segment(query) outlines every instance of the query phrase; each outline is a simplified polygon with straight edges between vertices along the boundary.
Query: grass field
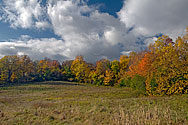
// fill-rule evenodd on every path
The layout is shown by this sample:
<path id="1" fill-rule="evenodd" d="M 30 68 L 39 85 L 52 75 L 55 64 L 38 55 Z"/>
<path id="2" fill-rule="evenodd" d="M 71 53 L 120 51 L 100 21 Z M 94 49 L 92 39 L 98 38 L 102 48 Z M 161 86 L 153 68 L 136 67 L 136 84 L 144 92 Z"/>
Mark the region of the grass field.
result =
<path id="1" fill-rule="evenodd" d="M 165 97 L 143 97 L 139 91 L 133 91 L 128 88 L 120 88 L 110 87 L 85 85 L 73 83 L 63 82 L 44 82 L 42 83 L 36 83 L 20 85 L 5 87 L 0 87 L 0 124 L 5 124 L 9 125 L 14 124 L 37 124 L 35 125 L 44 124 L 65 124 L 91 125 L 110 124 L 114 125 L 133 124 L 178 124 L 176 125 L 184 124 L 188 124 L 188 95 Z"/>

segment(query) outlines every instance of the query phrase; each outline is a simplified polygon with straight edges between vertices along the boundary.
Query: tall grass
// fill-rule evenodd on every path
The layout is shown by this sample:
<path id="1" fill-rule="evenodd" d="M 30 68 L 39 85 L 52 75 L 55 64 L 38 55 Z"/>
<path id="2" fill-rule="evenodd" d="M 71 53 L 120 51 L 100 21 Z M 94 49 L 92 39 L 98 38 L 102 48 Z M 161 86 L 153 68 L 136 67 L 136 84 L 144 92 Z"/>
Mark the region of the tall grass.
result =
<path id="1" fill-rule="evenodd" d="M 83 85 L 71 83 L 57 82 L 45 82 L 43 83 L 36 83 L 24 85 L 9 87 L 0 88 L 0 124 L 41 124 L 65 124 L 96 125 L 104 124 L 119 125 L 145 125 L 171 124 L 175 125 L 188 124 L 188 95 L 165 97 L 145 97 L 137 91 L 134 91 L 128 88 L 100 87 L 93 86 L 89 85 Z"/>

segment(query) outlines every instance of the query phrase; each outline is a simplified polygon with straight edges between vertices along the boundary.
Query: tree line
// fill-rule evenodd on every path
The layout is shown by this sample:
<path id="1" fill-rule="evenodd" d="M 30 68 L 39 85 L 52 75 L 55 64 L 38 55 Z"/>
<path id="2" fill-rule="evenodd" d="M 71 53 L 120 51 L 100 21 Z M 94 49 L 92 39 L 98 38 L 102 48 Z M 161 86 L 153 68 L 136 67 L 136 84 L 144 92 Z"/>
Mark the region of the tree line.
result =
<path id="1" fill-rule="evenodd" d="M 19 56 L 15 55 L 11 56 L 5 56 L 0 59 L 0 84 L 13 83 L 21 83 L 39 81 L 48 81 L 50 80 L 55 81 L 59 80 L 72 81 L 97 85 L 112 86 L 123 86 L 128 87 L 144 92 L 148 95 L 161 95 L 184 94 L 188 94 L 188 27 L 184 36 L 178 38 L 174 41 L 167 36 L 161 36 L 154 44 L 150 44 L 146 50 L 139 52 L 132 52 L 128 55 L 121 55 L 119 60 L 110 61 L 107 59 L 102 59 L 98 61 L 94 64 L 89 63 L 84 60 L 83 56 L 78 56 L 73 60 L 68 60 L 61 63 L 56 60 L 52 60 L 47 58 L 39 61 L 34 61 L 30 59 L 28 55 Z"/>

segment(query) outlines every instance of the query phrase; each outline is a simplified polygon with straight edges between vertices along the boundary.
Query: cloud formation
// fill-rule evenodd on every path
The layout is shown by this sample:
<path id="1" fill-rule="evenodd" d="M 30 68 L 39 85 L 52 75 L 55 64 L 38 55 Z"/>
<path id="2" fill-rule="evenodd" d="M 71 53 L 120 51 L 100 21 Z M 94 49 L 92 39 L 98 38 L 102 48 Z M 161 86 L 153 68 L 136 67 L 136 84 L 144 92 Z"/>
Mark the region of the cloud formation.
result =
<path id="1" fill-rule="evenodd" d="M 35 59 L 40 59 L 46 57 L 59 60 L 61 61 L 65 59 L 72 59 L 78 55 L 83 55 L 87 61 L 95 61 L 102 58 L 114 59 L 118 59 L 121 54 L 126 54 L 131 51 L 144 49 L 148 44 L 153 42 L 156 38 L 155 35 L 160 33 L 167 34 L 174 38 L 178 35 L 182 35 L 187 25 L 188 27 L 188 14 L 186 10 L 187 0 L 145 0 L 126 0 L 123 7 L 118 14 L 118 19 L 107 13 L 102 13 L 98 11 L 98 7 L 90 6 L 83 0 L 49 0 L 45 6 L 41 4 L 41 0 L 5 0 L 2 9 L 3 15 L 0 19 L 6 22 L 9 22 L 11 27 L 16 28 L 34 28 L 48 30 L 49 27 L 52 28 L 55 34 L 60 37 L 60 40 L 53 38 L 45 38 L 37 39 L 23 34 L 19 39 L 6 42 L 0 42 L 0 56 L 16 54 L 26 54 Z"/>
<path id="2" fill-rule="evenodd" d="M 22 35 L 18 40 L 14 40 L 11 42 L 1 42 L 0 45 L 3 49 L 2 55 L 17 54 L 25 54 L 35 59 L 43 58 L 47 56 L 53 59 L 63 60 L 64 59 L 74 59 L 75 56 L 79 55 L 83 55 L 87 61 L 91 61 L 92 62 L 102 58 L 114 59 L 118 59 L 122 51 L 126 51 L 138 49 L 138 46 L 135 46 L 136 38 L 133 33 L 127 33 L 128 31 L 123 23 L 119 19 L 112 16 L 107 13 L 101 13 L 93 6 L 88 6 L 86 2 L 79 0 L 68 0 L 64 1 L 60 0 L 49 0 L 48 2 L 46 15 L 49 17 L 48 20 L 51 21 L 47 24 L 52 24 L 52 28 L 55 34 L 61 37 L 61 41 L 54 38 L 46 39 L 48 38 L 39 39 L 31 38 L 26 35 Z M 45 28 L 46 24 L 42 22 L 38 23 L 32 17 L 27 19 L 31 21 L 26 25 L 21 26 L 21 23 L 22 22 L 14 22 L 19 25 L 13 25 L 15 26 L 25 28 L 31 28 L 34 23 L 36 27 Z M 35 15 L 40 15 L 42 11 L 36 11 L 39 13 Z M 40 5 L 40 1 L 37 2 L 36 5 Z M 22 5 L 27 5 L 26 2 Z M 17 16 L 18 19 L 21 16 Z M 23 0 L 20 1 L 24 2 Z"/>
<path id="3" fill-rule="evenodd" d="M 11 27 L 15 28 L 19 28 L 19 27 L 27 29 L 26 28 L 38 27 L 36 28 L 47 27 L 49 26 L 49 25 L 42 16 L 45 14 L 45 8 L 41 7 L 41 0 L 27 0 L 29 1 L 23 0 L 3 0 L 2 7 L 1 6 L 1 10 L 3 13 L 3 17 L 2 15 L 1 20 L 6 21 L 4 22 L 9 22 Z"/>
<path id="4" fill-rule="evenodd" d="M 66 57 L 65 57 L 63 52 L 64 48 L 64 44 L 62 40 L 58 40 L 53 38 L 32 39 L 27 36 L 23 36 L 19 39 L 21 40 L 16 40 L 8 42 L 0 42 L 0 57 L 2 57 L 5 55 L 24 55 L 22 54 L 28 55 L 33 59 L 38 59 L 36 60 L 42 59 L 46 57 L 57 60 L 62 61 L 68 58 Z"/>
<path id="5" fill-rule="evenodd" d="M 106 13 L 101 13 L 93 8 L 88 6 L 85 2 L 71 1 L 54 1 L 49 3 L 48 10 L 48 14 L 50 18 L 52 25 L 53 25 L 54 33 L 60 36 L 65 42 L 65 49 L 64 53 L 69 57 L 73 57 L 77 55 L 84 55 L 87 60 L 98 59 L 102 57 L 106 57 L 111 59 L 118 58 L 123 48 L 118 44 L 122 44 L 125 50 L 129 48 L 134 46 L 133 41 L 128 41 L 129 35 L 123 23 L 122 23 L 116 18 Z"/>
<path id="6" fill-rule="evenodd" d="M 176 37 L 177 35 L 181 35 L 183 34 L 185 29 L 188 25 L 188 14 L 187 10 L 188 0 L 126 0 L 123 7 L 119 13 L 119 17 L 121 21 L 125 23 L 127 27 L 134 27 L 134 31 L 145 36 L 152 36 L 156 34 L 161 33 L 166 34 L 172 37 Z"/>

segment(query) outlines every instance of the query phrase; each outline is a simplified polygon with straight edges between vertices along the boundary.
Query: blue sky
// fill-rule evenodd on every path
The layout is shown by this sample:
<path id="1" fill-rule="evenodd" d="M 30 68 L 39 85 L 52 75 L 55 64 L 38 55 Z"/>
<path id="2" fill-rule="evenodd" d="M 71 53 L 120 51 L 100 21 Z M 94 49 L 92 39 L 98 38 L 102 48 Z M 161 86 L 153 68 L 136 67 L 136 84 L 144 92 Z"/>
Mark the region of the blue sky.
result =
<path id="1" fill-rule="evenodd" d="M 54 37 L 58 38 L 53 32 L 53 31 L 49 29 L 47 30 L 30 29 L 22 29 L 18 28 L 16 29 L 10 28 L 10 25 L 9 24 L 4 22 L 0 22 L 0 28 L 1 26 L 0 33 L 0 41 L 5 41 L 11 39 L 15 39 L 19 38 L 22 35 L 28 35 L 35 38 L 45 38 L 43 37 L 48 38 Z"/>
<path id="2" fill-rule="evenodd" d="M 9 24 L 4 22 L 0 22 L 0 28 L 1 26 L 0 33 L 0 41 L 5 41 L 11 39 L 16 39 L 20 37 L 22 35 L 28 35 L 35 38 L 52 38 L 50 37 L 60 38 L 56 35 L 55 35 L 51 29 L 45 30 L 32 29 L 28 29 L 16 28 L 17 29 L 10 28 L 10 26 Z M 89 5 L 96 5 L 100 6 L 99 9 L 99 11 L 111 14 L 112 15 L 117 18 L 117 14 L 115 13 L 119 12 L 123 5 L 123 0 L 90 0 L 86 3 Z M 47 2 L 46 0 L 42 0 L 41 5 L 46 6 Z M 1 4 L 2 2 L 2 0 L 0 0 Z"/>
<path id="3" fill-rule="evenodd" d="M 90 5 L 96 4 L 101 5 L 100 11 L 102 12 L 106 12 L 114 16 L 115 17 L 117 17 L 117 14 L 115 13 L 119 12 L 123 5 L 124 1 L 125 0 L 89 0 L 88 3 Z"/>
<path id="4" fill-rule="evenodd" d="M 185 34 L 185 30 L 188 25 L 188 15 L 187 10 L 188 0 L 143 0 L 145 1 L 137 0 L 62 0 L 0 0 L 0 58 L 6 55 L 22 55 L 24 54 L 28 55 L 33 59 L 42 59 L 46 57 L 62 61 L 66 59 L 73 59 L 78 55 L 83 55 L 87 61 L 91 61 L 92 62 L 104 58 L 111 59 L 109 60 L 118 59 L 123 54 L 127 54 L 132 51 L 138 51 L 142 50 L 155 41 L 160 34 L 164 34 L 169 36 L 174 39 L 178 36 Z"/>

